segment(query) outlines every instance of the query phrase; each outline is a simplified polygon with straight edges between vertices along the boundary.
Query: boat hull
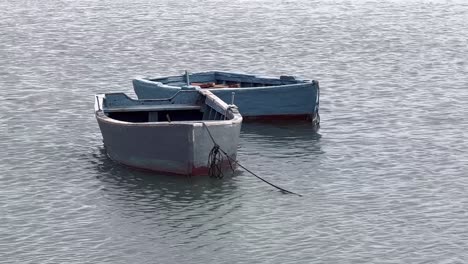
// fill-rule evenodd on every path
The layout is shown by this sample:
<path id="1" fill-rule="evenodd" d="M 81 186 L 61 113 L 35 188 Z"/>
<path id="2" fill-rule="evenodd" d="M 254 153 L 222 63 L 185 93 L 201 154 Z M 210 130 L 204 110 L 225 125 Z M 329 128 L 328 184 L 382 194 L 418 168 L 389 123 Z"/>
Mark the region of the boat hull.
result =
<path id="1" fill-rule="evenodd" d="M 236 157 L 238 141 L 241 127 L 241 120 L 229 122 L 223 121 L 207 121 L 193 122 L 160 124 L 156 123 L 133 123 L 121 122 L 108 118 L 101 112 L 97 112 L 96 117 L 101 131 L 108 156 L 118 162 L 130 166 L 162 173 L 193 176 L 198 175 L 209 175 L 208 158 L 209 154 L 214 145 L 213 141 L 209 135 L 208 128 L 216 142 L 230 157 L 234 161 Z M 227 159 L 221 166 L 224 171 L 231 170 L 231 166 Z M 231 164 L 235 167 L 235 163 Z"/>
<path id="2" fill-rule="evenodd" d="M 230 105 L 234 92 L 234 102 L 245 120 L 269 121 L 274 120 L 299 120 L 312 121 L 318 124 L 319 120 L 318 114 L 319 108 L 319 86 L 317 81 L 312 82 L 287 85 L 260 87 L 228 88 L 214 89 L 206 89 Z M 180 88 L 175 86 L 171 86 L 145 79 L 134 79 L 133 84 L 134 90 L 139 99 L 167 98 L 175 94 Z"/>

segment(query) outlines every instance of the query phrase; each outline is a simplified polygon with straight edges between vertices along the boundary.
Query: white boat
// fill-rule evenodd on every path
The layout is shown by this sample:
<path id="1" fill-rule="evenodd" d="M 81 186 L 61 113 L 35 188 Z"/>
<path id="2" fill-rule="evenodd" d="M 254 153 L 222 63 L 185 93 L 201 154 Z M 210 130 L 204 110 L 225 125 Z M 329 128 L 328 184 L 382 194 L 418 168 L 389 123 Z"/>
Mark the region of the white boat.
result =
<path id="1" fill-rule="evenodd" d="M 209 91 L 195 88 L 187 88 L 181 90 L 169 99 L 162 99 L 135 100 L 122 93 L 111 93 L 95 95 L 95 115 L 101 131 L 105 147 L 109 157 L 116 161 L 130 166 L 169 174 L 192 175 L 208 175 L 210 170 L 209 162 L 210 152 L 216 144 L 228 155 L 220 164 L 216 164 L 222 171 L 229 170 L 236 165 L 236 157 L 242 118 L 238 111 L 236 106 L 227 104 Z"/>

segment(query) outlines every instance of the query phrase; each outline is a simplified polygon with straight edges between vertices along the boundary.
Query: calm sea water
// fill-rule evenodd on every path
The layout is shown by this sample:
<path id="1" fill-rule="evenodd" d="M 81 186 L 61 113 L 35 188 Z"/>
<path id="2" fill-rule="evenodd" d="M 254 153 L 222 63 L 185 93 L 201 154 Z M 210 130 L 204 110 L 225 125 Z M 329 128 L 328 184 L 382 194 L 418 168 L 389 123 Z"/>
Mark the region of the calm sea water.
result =
<path id="1" fill-rule="evenodd" d="M 204 1 L 150 0 L 55 0 L 35 1 L 0 1 L 0 263 L 468 263 L 468 5 L 465 1 L 317 0 L 208 0 Z M 322 127 L 316 134 L 308 124 L 244 124 L 239 147 L 239 162 L 272 182 L 304 196 L 284 195 L 242 171 L 223 179 L 171 177 L 133 170 L 117 164 L 107 158 L 93 113 L 93 95 L 98 92 L 121 91 L 132 93 L 131 78 L 138 76 L 162 76 L 181 73 L 186 69 L 192 71 L 216 69 L 250 72 L 268 75 L 291 74 L 320 81 Z"/>

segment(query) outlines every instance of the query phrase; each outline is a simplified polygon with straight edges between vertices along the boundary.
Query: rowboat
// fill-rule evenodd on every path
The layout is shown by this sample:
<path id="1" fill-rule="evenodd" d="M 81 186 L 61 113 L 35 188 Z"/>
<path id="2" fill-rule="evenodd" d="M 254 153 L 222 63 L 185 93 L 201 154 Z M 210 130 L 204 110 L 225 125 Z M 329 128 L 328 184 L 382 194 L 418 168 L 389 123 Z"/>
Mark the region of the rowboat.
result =
<path id="1" fill-rule="evenodd" d="M 133 99 L 123 93 L 109 93 L 95 95 L 95 114 L 103 139 L 105 148 L 109 157 L 116 161 L 130 166 L 159 172 L 167 174 L 194 175 L 208 175 L 210 171 L 209 161 L 210 153 L 216 145 L 226 153 L 226 158 L 215 165 L 222 171 L 230 170 L 235 164 L 236 157 L 242 118 L 236 106 L 227 104 L 215 96 L 209 91 L 191 87 L 185 87 L 170 98 L 162 99 Z"/>
<path id="2" fill-rule="evenodd" d="M 318 125 L 320 121 L 319 110 L 319 97 L 320 91 L 318 81 L 297 79 L 292 76 L 281 76 L 278 78 L 262 77 L 254 75 L 217 71 L 209 71 L 182 75 L 158 78 L 137 78 L 132 81 L 135 92 L 138 98 L 142 99 L 163 98 L 172 96 L 184 86 L 188 84 L 200 87 L 205 90 L 209 90 L 228 104 L 234 91 L 235 95 L 235 103 L 239 110 L 245 120 L 262 120 L 266 121 L 279 120 L 305 120 L 312 121 L 313 125 Z"/>

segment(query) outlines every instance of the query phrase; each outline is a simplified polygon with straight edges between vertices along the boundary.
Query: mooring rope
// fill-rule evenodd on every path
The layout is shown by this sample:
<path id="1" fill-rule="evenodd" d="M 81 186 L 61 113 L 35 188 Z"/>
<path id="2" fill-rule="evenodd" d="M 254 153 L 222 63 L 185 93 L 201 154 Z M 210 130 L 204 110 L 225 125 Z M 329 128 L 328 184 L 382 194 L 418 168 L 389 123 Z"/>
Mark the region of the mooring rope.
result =
<path id="1" fill-rule="evenodd" d="M 231 160 L 233 162 L 243 169 L 262 181 L 279 190 L 283 193 L 288 194 L 293 194 L 302 197 L 302 195 L 285 189 L 278 186 L 269 182 L 248 169 L 242 165 L 236 160 L 233 159 L 217 144 L 208 127 L 204 122 L 202 122 L 208 133 L 214 145 L 214 146 L 210 152 L 209 156 L 208 165 L 210 178 L 211 177 L 221 178 L 225 176 L 222 172 L 222 164 L 224 161 L 223 155 L 226 157 L 233 172 L 235 171 L 232 165 Z"/>

